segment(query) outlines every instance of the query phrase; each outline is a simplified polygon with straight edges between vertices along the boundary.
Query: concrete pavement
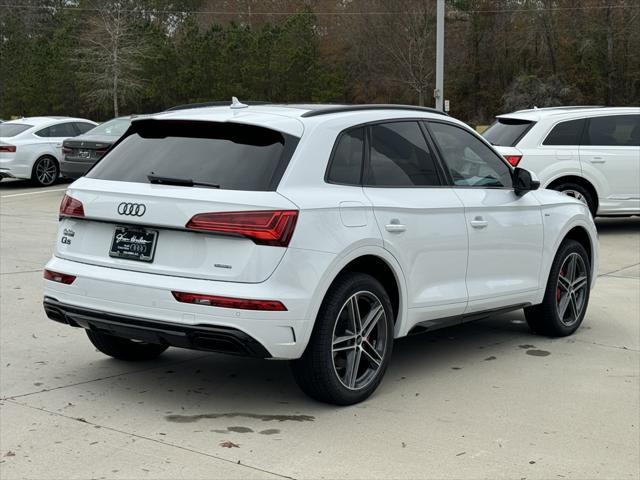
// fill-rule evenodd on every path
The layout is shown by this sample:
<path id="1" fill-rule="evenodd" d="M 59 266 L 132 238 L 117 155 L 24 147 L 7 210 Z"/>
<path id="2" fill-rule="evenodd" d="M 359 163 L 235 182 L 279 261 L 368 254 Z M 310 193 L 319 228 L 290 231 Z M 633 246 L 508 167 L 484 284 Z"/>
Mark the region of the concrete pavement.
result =
<path id="1" fill-rule="evenodd" d="M 392 363 L 378 392 L 364 404 L 343 409 L 309 401 L 296 387 L 285 362 L 265 361 L 174 349 L 167 351 L 158 361 L 130 364 L 106 358 L 90 345 L 83 331 L 47 321 L 42 309 L 42 267 L 49 257 L 56 232 L 57 210 L 65 185 L 35 190 L 20 182 L 0 183 L 0 478 L 356 478 L 640 478 L 640 218 L 598 220 L 601 248 L 599 279 L 583 326 L 572 338 L 552 339 L 531 335 L 520 312 L 397 341 Z"/>

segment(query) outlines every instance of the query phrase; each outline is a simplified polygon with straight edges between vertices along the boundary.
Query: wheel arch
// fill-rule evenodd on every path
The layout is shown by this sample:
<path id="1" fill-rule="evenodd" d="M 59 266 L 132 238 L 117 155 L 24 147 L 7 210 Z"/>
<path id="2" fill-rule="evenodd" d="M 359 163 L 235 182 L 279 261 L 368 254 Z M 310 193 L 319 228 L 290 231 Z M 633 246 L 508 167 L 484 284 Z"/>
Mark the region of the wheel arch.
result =
<path id="1" fill-rule="evenodd" d="M 338 274 L 336 278 L 346 272 L 362 273 L 370 275 L 380 282 L 389 296 L 393 308 L 394 326 L 397 321 L 398 317 L 400 302 L 400 288 L 392 268 L 379 256 L 368 254 L 356 258 L 349 262 Z"/>
<path id="2" fill-rule="evenodd" d="M 599 206 L 599 201 L 598 192 L 592 182 L 583 177 L 575 175 L 564 175 L 551 180 L 544 188 L 555 190 L 554 186 L 555 187 L 563 183 L 574 183 L 579 185 L 586 189 L 590 193 L 592 197 L 595 202 L 595 210 L 596 212 Z"/>
<path id="3" fill-rule="evenodd" d="M 543 285 L 546 285 L 548 278 L 552 262 L 556 255 L 562 243 L 569 239 L 574 240 L 583 245 L 589 256 L 590 266 L 592 278 L 591 279 L 591 288 L 593 288 L 596 282 L 598 267 L 598 245 L 597 232 L 592 220 L 584 218 L 575 218 L 567 222 L 558 234 L 553 236 L 556 238 L 550 246 L 551 248 L 544 270 Z"/>
<path id="4" fill-rule="evenodd" d="M 565 235 L 562 241 L 563 242 L 570 239 L 576 241 L 582 245 L 587 252 L 591 266 L 592 264 L 593 266 L 594 258 L 593 254 L 594 250 L 594 245 L 592 245 L 592 242 L 588 232 L 584 227 L 578 225 L 570 229 Z"/>
<path id="5" fill-rule="evenodd" d="M 329 289 L 340 275 L 346 272 L 357 272 L 369 274 L 381 282 L 389 294 L 394 312 L 394 335 L 397 336 L 406 317 L 407 295 L 406 282 L 399 263 L 388 251 L 379 246 L 372 246 L 368 247 L 361 247 L 340 257 L 327 272 L 316 293 L 308 317 L 312 320 L 310 324 L 312 329 L 321 305 Z M 310 338 L 311 331 L 307 334 Z"/>

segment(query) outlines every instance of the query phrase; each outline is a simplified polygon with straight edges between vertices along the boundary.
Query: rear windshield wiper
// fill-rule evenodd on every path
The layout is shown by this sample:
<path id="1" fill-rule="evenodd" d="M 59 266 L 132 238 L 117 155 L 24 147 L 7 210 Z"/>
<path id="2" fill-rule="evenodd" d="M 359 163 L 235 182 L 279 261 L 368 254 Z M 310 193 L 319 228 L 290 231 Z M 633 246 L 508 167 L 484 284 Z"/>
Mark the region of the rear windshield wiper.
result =
<path id="1" fill-rule="evenodd" d="M 150 183 L 159 184 L 181 186 L 200 186 L 212 188 L 220 188 L 220 185 L 211 183 L 195 181 L 191 179 L 187 179 L 177 178 L 158 176 L 152 174 L 146 175 Z"/>

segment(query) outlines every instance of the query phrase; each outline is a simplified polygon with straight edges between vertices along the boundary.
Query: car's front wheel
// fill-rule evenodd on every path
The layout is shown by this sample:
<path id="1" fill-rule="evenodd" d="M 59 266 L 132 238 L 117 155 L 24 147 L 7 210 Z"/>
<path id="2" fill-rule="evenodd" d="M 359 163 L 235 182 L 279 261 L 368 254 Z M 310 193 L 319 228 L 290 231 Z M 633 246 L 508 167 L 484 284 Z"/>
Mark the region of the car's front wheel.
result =
<path id="1" fill-rule="evenodd" d="M 525 308 L 525 317 L 530 327 L 534 332 L 544 335 L 557 337 L 570 335 L 578 329 L 585 316 L 589 300 L 591 280 L 591 273 L 589 257 L 584 247 L 579 243 L 573 240 L 565 240 L 561 245 L 554 259 L 549 276 L 543 301 L 540 305 Z"/>
<path id="2" fill-rule="evenodd" d="M 32 176 L 32 181 L 41 186 L 50 186 L 59 178 L 59 167 L 57 161 L 53 158 L 49 156 L 43 156 L 36 161 L 33 167 Z"/>
<path id="3" fill-rule="evenodd" d="M 338 405 L 349 405 L 363 401 L 373 393 L 380 383 L 390 360 L 393 341 L 393 311 L 389 297 L 383 286 L 374 277 L 359 273 L 345 273 L 336 280 L 329 290 L 319 311 L 311 338 L 303 356 L 292 362 L 292 369 L 296 382 L 306 394 L 317 400 Z"/>
<path id="4" fill-rule="evenodd" d="M 86 330 L 88 338 L 95 347 L 101 352 L 117 359 L 129 361 L 141 361 L 155 359 L 169 347 L 164 345 L 149 343 L 122 338 L 106 334 L 91 330 Z"/>

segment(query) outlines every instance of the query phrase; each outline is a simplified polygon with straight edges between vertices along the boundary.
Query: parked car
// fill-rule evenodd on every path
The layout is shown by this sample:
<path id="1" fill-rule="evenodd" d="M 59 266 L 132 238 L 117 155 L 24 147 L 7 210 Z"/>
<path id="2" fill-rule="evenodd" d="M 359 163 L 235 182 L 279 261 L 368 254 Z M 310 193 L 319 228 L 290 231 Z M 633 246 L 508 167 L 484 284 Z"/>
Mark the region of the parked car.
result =
<path id="1" fill-rule="evenodd" d="M 440 328 L 523 307 L 531 329 L 543 335 L 564 336 L 573 333 L 583 320 L 596 275 L 598 247 L 593 219 L 584 203 L 550 190 L 536 190 L 538 183 L 527 170 L 512 167 L 485 140 L 461 122 L 431 109 L 403 106 L 247 106 L 236 101 L 229 107 L 177 110 L 134 121 L 126 136 L 84 177 L 71 184 L 62 202 L 55 253 L 45 268 L 44 308 L 50 319 L 85 329 L 92 344 L 106 355 L 125 360 L 152 359 L 171 346 L 292 361 L 293 376 L 307 394 L 322 401 L 344 405 L 363 401 L 377 388 L 390 361 L 394 339 L 413 332 Z"/>
<path id="2" fill-rule="evenodd" d="M 65 140 L 62 147 L 63 159 L 61 163 L 61 175 L 67 178 L 76 179 L 84 175 L 126 131 L 129 127 L 131 120 L 135 116 L 128 116 L 115 118 L 97 126 L 83 134 L 73 138 Z"/>
<path id="3" fill-rule="evenodd" d="M 498 116 L 496 122 L 482 134 L 514 166 L 520 166 L 536 173 L 543 187 L 560 191 L 579 199 L 588 205 L 593 215 L 627 215 L 640 214 L 640 108 L 610 107 L 556 107 L 525 110 Z"/>
<path id="4" fill-rule="evenodd" d="M 47 186 L 52 184 L 58 179 L 60 170 L 60 162 L 62 158 L 62 143 L 66 138 L 74 137 L 87 131 L 96 126 L 95 122 L 87 119 L 55 116 L 57 117 L 31 117 L 8 121 L 0 124 L 0 178 L 13 178 L 30 179 L 40 186 Z"/>

